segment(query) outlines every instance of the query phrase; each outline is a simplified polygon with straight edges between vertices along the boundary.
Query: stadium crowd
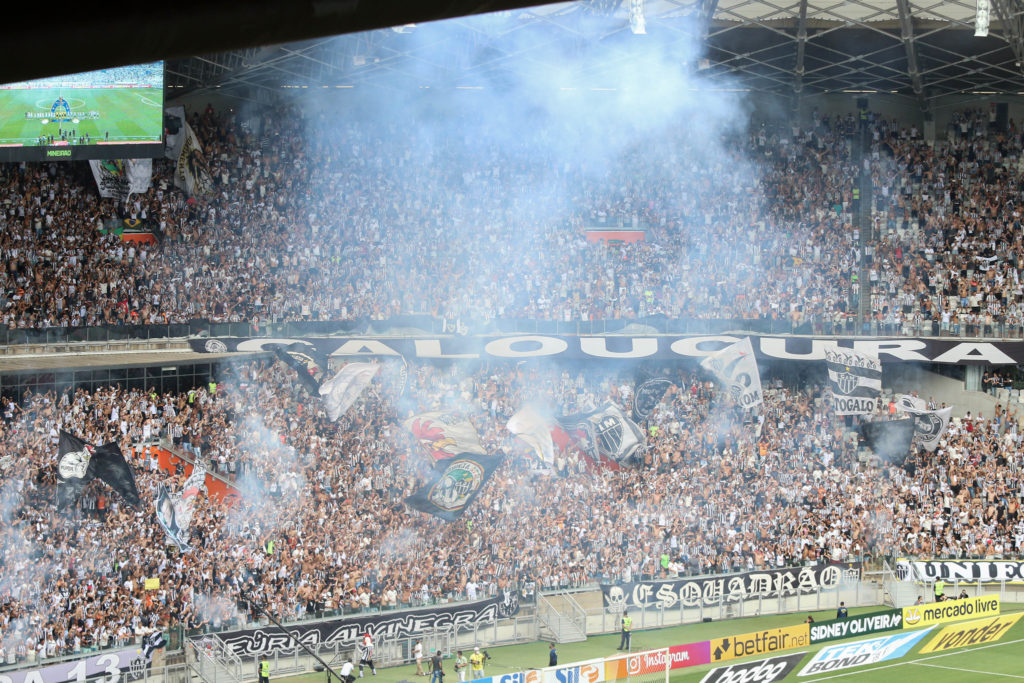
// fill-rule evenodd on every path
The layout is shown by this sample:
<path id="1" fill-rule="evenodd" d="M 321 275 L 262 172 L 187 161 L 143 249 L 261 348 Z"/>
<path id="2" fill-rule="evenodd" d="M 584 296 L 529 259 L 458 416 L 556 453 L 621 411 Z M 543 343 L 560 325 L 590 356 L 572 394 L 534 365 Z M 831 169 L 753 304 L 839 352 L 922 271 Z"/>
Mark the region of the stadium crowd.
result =
<path id="1" fill-rule="evenodd" d="M 631 318 L 659 314 L 672 318 L 768 320 L 818 333 L 855 332 L 856 305 L 862 289 L 871 298 L 869 330 L 890 334 L 1019 334 L 1022 318 L 1020 211 L 1017 200 L 1022 143 L 1018 129 L 997 130 L 976 110 L 962 113 L 946 138 L 929 145 L 914 128 L 871 114 L 868 162 L 873 177 L 876 230 L 862 240 L 851 213 L 857 166 L 851 160 L 853 117 L 816 117 L 805 127 L 764 126 L 723 142 L 720 156 L 701 154 L 683 132 L 665 133 L 656 145 L 637 144 L 616 155 L 613 172 L 599 175 L 531 147 L 529 155 L 501 143 L 452 137 L 409 148 L 401 125 L 346 123 L 285 112 L 257 121 L 207 109 L 190 117 L 204 148 L 216 193 L 190 198 L 174 186 L 171 161 L 155 164 L 153 188 L 119 208 L 114 200 L 98 200 L 89 175 L 70 165 L 9 165 L 0 169 L 0 200 L 3 210 L 0 322 L 15 328 L 164 323 L 198 319 L 258 323 L 270 321 L 378 319 L 422 313 L 465 325 L 502 318 L 569 321 Z M 102 222 L 121 215 L 159 228 L 161 243 L 141 246 L 98 234 Z M 645 228 L 645 240 L 630 245 L 586 241 L 583 227 L 635 225 Z"/>
<path id="2" fill-rule="evenodd" d="M 690 368 L 672 369 L 676 383 L 645 424 L 648 446 L 635 468 L 595 470 L 572 448 L 544 467 L 504 427 L 511 414 L 530 401 L 564 414 L 632 400 L 632 378 L 599 370 L 537 365 L 414 366 L 405 392 L 392 372 L 337 423 L 330 423 L 283 365 L 263 358 L 229 367 L 210 389 L 166 395 L 118 388 L 2 399 L 0 517 L 5 554 L 0 582 L 0 643 L 4 662 L 19 662 L 127 642 L 152 628 L 214 629 L 254 619 L 253 600 L 289 620 L 322 611 L 391 608 L 523 589 L 900 554 L 999 557 L 1024 551 L 1020 499 L 1021 433 L 1005 415 L 958 421 L 935 456 L 915 455 L 907 469 L 862 461 L 859 448 L 830 413 L 821 387 L 772 385 L 759 419 L 746 418 L 716 396 L 706 378 Z M 869 159 L 879 230 L 867 241 L 851 225 L 853 118 L 814 119 L 806 128 L 757 128 L 720 158 L 692 158 L 685 136 L 652 150 L 640 144 L 621 153 L 615 172 L 601 178 L 550 158 L 454 138 L 412 148 L 397 127 L 326 126 L 282 114 L 257 128 L 209 110 L 191 117 L 208 159 L 217 194 L 191 199 L 173 187 L 171 163 L 156 163 L 153 189 L 120 207 L 99 198 L 76 166 L 26 164 L 1 166 L 0 323 L 17 328 L 221 321 L 344 320 L 424 313 L 455 322 L 509 318 L 549 320 L 624 319 L 646 315 L 786 321 L 824 332 L 851 328 L 857 295 L 870 295 L 875 327 L 889 333 L 985 334 L 1021 326 L 1019 170 L 1022 142 L 1016 127 L 996 131 L 982 112 L 966 111 L 933 148 L 908 128 L 872 115 Z M 464 518 L 449 524 L 410 510 L 404 503 L 430 465 L 400 423 L 408 415 L 439 408 L 471 416 L 488 451 L 509 454 Z M 56 447 L 61 428 L 97 444 L 114 439 L 132 456 L 145 507 L 128 509 L 100 483 L 90 484 L 73 512 L 54 512 Z M 161 436 L 177 442 L 243 494 L 231 507 L 201 495 L 192 522 L 192 550 L 177 553 L 153 516 L 158 485 L 181 488 L 185 473 L 164 473 L 143 444 Z M 161 243 L 137 246 L 97 229 L 118 212 L 160 227 Z M 586 242 L 581 227 L 644 225 L 646 241 L 619 245 Z M 159 576 L 161 587 L 147 592 L 144 580 Z"/>
<path id="3" fill-rule="evenodd" d="M 2 441 L 9 445 L 0 480 L 4 564 L 0 580 L 0 642 L 10 663 L 125 643 L 154 628 L 218 629 L 256 621 L 253 599 L 286 620 L 328 612 L 384 609 L 495 595 L 500 591 L 760 568 L 896 554 L 1002 557 L 1024 552 L 1024 523 L 1020 511 L 1021 433 L 1005 415 L 958 422 L 935 457 L 915 455 L 910 469 L 863 460 L 856 442 L 829 411 L 828 395 L 814 384 L 798 388 L 772 382 L 759 418 L 746 415 L 715 393 L 707 379 L 691 367 L 668 370 L 675 383 L 645 423 L 647 447 L 633 467 L 597 469 L 570 446 L 547 467 L 504 427 L 510 415 L 527 402 L 566 411 L 592 409 L 608 399 L 630 409 L 634 378 L 618 371 L 539 364 L 414 367 L 405 386 L 388 367 L 347 414 L 333 424 L 285 365 L 266 358 L 229 365 L 209 388 L 176 394 L 110 388 L 89 393 L 30 395 L 3 402 Z M 449 523 L 413 510 L 404 503 L 430 467 L 430 460 L 401 425 L 403 418 L 428 409 L 470 415 L 488 452 L 508 454 L 464 518 Z M 116 440 L 132 458 L 144 508 L 132 510 L 100 482 L 89 483 L 76 509 L 55 511 L 56 452 L 59 430 L 67 429 L 94 443 Z M 161 436 L 176 442 L 237 488 L 242 496 L 231 506 L 201 494 L 191 525 L 191 550 L 179 552 L 155 521 L 154 498 L 161 482 L 180 491 L 186 472 L 160 470 L 151 450 L 136 445 Z M 159 590 L 144 590 L 145 579 L 159 576 Z"/>

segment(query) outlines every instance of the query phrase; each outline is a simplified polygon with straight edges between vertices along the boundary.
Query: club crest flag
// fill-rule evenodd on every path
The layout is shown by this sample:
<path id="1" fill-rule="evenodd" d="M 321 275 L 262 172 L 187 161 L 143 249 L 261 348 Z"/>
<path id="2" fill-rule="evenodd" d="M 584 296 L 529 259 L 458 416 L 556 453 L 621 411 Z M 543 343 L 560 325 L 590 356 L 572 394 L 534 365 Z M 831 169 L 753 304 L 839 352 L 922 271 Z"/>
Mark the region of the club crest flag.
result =
<path id="1" fill-rule="evenodd" d="M 478 433 L 474 425 L 466 418 L 441 411 L 437 411 L 414 415 L 403 422 L 403 426 L 412 433 L 437 466 L 443 461 L 460 454 L 486 454 L 485 450 L 479 439 Z"/>
<path id="2" fill-rule="evenodd" d="M 319 390 L 330 420 L 335 421 L 345 414 L 377 373 L 380 366 L 372 363 L 350 363 L 345 366 L 332 378 L 320 385 Z"/>
<path id="3" fill-rule="evenodd" d="M 559 425 L 566 435 L 573 440 L 583 453 L 597 465 L 617 467 L 624 464 L 639 450 L 646 444 L 643 431 L 614 403 L 608 402 L 601 408 L 595 411 L 564 416 L 558 419 Z"/>
<path id="4" fill-rule="evenodd" d="M 759 373 L 750 339 L 747 337 L 710 355 L 701 361 L 701 367 L 714 374 L 725 387 L 728 393 L 738 405 L 744 408 L 755 408 L 763 403 L 763 396 Z"/>
<path id="5" fill-rule="evenodd" d="M 478 495 L 486 482 L 500 463 L 504 455 L 485 455 L 473 453 L 461 453 L 444 461 L 444 469 L 436 472 L 432 478 L 424 483 L 414 494 L 406 498 L 406 503 L 412 508 L 441 518 L 447 521 L 453 521 L 459 518 Z"/>
<path id="6" fill-rule="evenodd" d="M 877 398 L 881 391 L 881 382 L 882 370 L 879 358 L 875 355 L 832 345 L 824 346 L 824 351 L 829 380 L 832 389 L 834 413 L 838 415 L 849 415 L 868 414 L 874 412 Z"/>
<path id="7" fill-rule="evenodd" d="M 507 429 L 529 445 L 543 463 L 554 464 L 554 445 L 551 434 L 552 421 L 544 418 L 533 408 L 529 406 L 524 406 L 507 421 Z"/>

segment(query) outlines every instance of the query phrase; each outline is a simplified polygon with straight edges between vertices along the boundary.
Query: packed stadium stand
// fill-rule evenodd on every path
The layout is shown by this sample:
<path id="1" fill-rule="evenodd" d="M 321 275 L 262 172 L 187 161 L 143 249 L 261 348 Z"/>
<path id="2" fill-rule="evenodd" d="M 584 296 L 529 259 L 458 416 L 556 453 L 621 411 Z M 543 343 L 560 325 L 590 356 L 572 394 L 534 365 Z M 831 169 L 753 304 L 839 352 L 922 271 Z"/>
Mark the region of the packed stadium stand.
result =
<path id="1" fill-rule="evenodd" d="M 598 145 L 581 122 L 556 117 L 534 137 L 427 99 L 390 118 L 374 106 L 339 110 L 283 93 L 260 103 L 216 94 L 214 78 L 173 102 L 175 78 L 195 89 L 204 68 L 196 61 L 168 61 L 168 107 L 183 106 L 188 131 L 200 144 L 208 192 L 182 183 L 182 158 L 155 159 L 148 190 L 103 199 L 85 162 L 10 163 L 0 166 L 0 548 L 0 667 L 21 668 L 143 643 L 165 632 L 179 651 L 188 638 L 269 623 L 360 616 L 516 595 L 525 602 L 556 591 L 839 563 L 880 572 L 904 558 L 1023 561 L 1021 380 L 1013 351 L 1024 337 L 1024 106 L 1001 85 L 989 101 L 944 91 L 925 115 L 904 104 L 928 101 L 916 68 L 906 74 L 908 89 L 816 95 L 788 111 L 753 105 L 722 125 L 704 126 L 699 106 L 673 110 L 658 126 L 610 129 Z M 746 409 L 728 373 L 693 356 L 645 360 L 431 355 L 332 356 L 329 368 L 292 347 L 344 339 L 494 338 L 504 333 L 587 337 L 601 329 L 677 341 L 693 331 L 739 338 L 781 336 L 783 353 L 757 346 L 758 405 Z M 862 414 L 842 414 L 835 401 L 856 379 L 811 356 L 838 339 L 843 350 L 890 349 Z M 132 506 L 109 477 L 91 470 L 69 500 L 65 432 L 85 441 L 86 463 L 109 444 L 123 454 L 141 502 Z M 898 458 L 886 457 L 866 435 L 873 424 L 900 422 L 905 413 L 931 418 Z M 467 458 L 480 468 L 475 490 L 433 493 L 449 458 Z M 598 459 L 610 420 L 637 442 L 620 462 Z M 328 377 L 367 372 L 334 419 Z M 543 416 L 543 438 L 533 442 L 511 427 L 527 406 Z M 912 355 L 931 343 L 970 346 L 950 362 Z M 110 67 L 111 82 L 152 81 L 150 68 Z M 142 335 L 188 355 L 173 362 L 131 340 Z M 733 59 L 709 36 L 710 71 Z M 597 433 L 571 431 L 604 409 Z M 115 338 L 132 362 L 105 361 Z M 128 365 L 167 370 L 128 378 Z M 364 51 L 402 37 L 365 38 Z M 707 109 L 736 101 L 705 93 Z M 726 33 L 733 18 L 703 18 Z M 807 16 L 791 32 L 807 41 Z M 661 390 L 641 395 L 652 378 Z"/>

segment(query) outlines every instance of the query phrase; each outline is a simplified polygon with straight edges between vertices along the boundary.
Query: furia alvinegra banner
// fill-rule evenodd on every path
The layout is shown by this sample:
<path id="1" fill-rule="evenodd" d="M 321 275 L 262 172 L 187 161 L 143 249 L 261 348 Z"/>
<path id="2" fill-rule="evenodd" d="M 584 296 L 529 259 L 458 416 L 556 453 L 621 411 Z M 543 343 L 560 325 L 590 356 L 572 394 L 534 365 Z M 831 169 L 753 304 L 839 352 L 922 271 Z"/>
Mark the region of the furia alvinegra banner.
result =
<path id="1" fill-rule="evenodd" d="M 331 356 L 352 358 L 382 356 L 399 356 L 409 359 L 507 359 L 548 358 L 622 360 L 704 358 L 748 336 L 722 335 L 690 336 L 559 336 L 531 335 L 436 337 L 352 337 L 256 338 L 234 337 L 189 339 L 193 351 L 208 353 L 272 351 L 275 345 L 303 343 Z M 844 347 L 879 356 L 881 362 L 918 362 L 943 364 L 1002 365 L 1024 363 L 1024 340 L 991 342 L 978 342 L 944 338 L 853 339 L 768 336 L 751 336 L 755 357 L 759 360 L 788 360 L 825 361 L 825 346 L 839 344 Z"/>
<path id="2" fill-rule="evenodd" d="M 717 604 L 721 601 L 734 602 L 759 597 L 771 598 L 813 593 L 838 586 L 848 572 L 855 578 L 859 578 L 860 563 L 834 563 L 811 566 L 748 572 L 729 575 L 679 579 L 670 581 L 650 581 L 602 585 L 604 604 L 609 610 L 615 611 L 625 608 L 653 607 L 663 609 L 671 609 L 681 604 L 686 607 Z"/>
<path id="3" fill-rule="evenodd" d="M 232 631 L 219 634 L 220 638 L 237 654 L 245 656 L 258 655 L 296 646 L 289 633 L 308 646 L 354 643 L 362 634 L 369 632 L 377 642 L 407 638 L 448 626 L 460 629 L 495 623 L 499 619 L 514 616 L 518 611 L 518 600 L 514 592 L 500 597 L 482 601 L 399 612 L 347 617 L 289 627 L 287 635 L 275 627 Z"/>

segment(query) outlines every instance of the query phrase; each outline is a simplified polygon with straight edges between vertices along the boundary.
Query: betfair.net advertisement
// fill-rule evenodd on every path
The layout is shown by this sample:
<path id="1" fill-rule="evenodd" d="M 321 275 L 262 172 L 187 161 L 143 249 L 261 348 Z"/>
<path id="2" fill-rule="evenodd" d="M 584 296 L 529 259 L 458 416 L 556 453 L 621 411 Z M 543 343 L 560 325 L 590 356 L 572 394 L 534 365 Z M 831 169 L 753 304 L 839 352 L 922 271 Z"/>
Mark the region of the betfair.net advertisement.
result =
<path id="1" fill-rule="evenodd" d="M 796 626 L 777 628 L 721 638 L 711 641 L 711 652 L 712 662 L 726 661 L 743 657 L 768 654 L 779 651 L 806 646 L 810 644 L 810 638 L 808 624 L 804 623 Z"/>

